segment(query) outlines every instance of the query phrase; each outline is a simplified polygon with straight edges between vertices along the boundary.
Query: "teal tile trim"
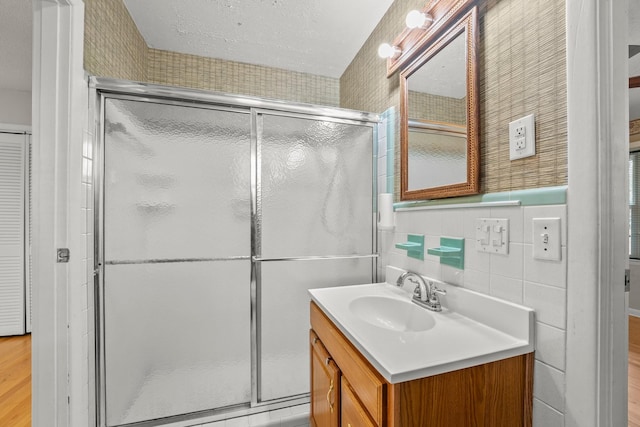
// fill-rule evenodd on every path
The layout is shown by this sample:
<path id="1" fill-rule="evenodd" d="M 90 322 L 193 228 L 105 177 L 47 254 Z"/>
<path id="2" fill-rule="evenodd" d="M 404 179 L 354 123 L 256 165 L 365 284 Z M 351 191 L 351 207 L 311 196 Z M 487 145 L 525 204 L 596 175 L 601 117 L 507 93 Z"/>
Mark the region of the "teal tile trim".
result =
<path id="1" fill-rule="evenodd" d="M 400 202 L 394 204 L 394 209 L 403 208 L 424 207 L 445 205 L 449 205 L 453 208 L 458 204 L 517 201 L 523 206 L 546 205 L 566 204 L 568 186 L 558 186 L 554 187 L 549 187 L 493 193 L 444 199 L 430 200 L 410 202 Z"/>

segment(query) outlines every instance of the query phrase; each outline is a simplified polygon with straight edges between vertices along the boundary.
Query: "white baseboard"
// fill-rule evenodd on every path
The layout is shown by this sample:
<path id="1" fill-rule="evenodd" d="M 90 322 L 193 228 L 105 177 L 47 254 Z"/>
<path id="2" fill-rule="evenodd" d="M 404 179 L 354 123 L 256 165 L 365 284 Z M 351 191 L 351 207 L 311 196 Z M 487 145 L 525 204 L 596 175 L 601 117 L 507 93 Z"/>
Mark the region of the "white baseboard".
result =
<path id="1" fill-rule="evenodd" d="M 638 309 L 636 309 L 628 308 L 628 313 L 630 316 L 639 317 L 640 317 L 640 310 Z"/>

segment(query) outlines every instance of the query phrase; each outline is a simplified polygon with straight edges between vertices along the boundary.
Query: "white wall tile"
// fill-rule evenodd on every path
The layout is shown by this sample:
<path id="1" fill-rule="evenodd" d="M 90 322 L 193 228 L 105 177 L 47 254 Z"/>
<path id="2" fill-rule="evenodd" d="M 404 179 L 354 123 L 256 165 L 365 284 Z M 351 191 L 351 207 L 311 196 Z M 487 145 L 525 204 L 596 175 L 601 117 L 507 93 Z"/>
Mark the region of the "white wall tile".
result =
<path id="1" fill-rule="evenodd" d="M 465 268 L 464 281 L 464 287 L 485 294 L 489 294 L 490 290 L 490 276 L 488 272 L 467 268 Z"/>
<path id="2" fill-rule="evenodd" d="M 523 281 L 520 279 L 515 279 L 503 276 L 495 275 L 491 275 L 490 280 L 490 295 L 494 296 L 498 298 L 513 302 L 518 304 L 522 304 L 523 298 Z"/>
<path id="3" fill-rule="evenodd" d="M 387 184 L 386 175 L 379 175 L 377 179 L 378 192 L 380 193 L 384 193 L 387 192 L 387 188 L 386 182 Z"/>
<path id="4" fill-rule="evenodd" d="M 526 243 L 524 250 L 524 277 L 526 281 L 549 285 L 559 287 L 566 288 L 566 247 L 562 247 L 561 254 L 561 261 L 555 261 L 533 259 L 533 245 Z"/>
<path id="5" fill-rule="evenodd" d="M 475 238 L 465 238 L 465 270 L 470 269 L 476 270 L 488 273 L 490 270 L 491 254 L 476 249 L 476 243 Z"/>
<path id="6" fill-rule="evenodd" d="M 566 289 L 529 282 L 525 282 L 524 289 L 524 305 L 534 309 L 536 320 L 561 329 L 566 329 Z"/>
<path id="7" fill-rule="evenodd" d="M 407 261 L 408 257 L 405 255 L 395 251 L 391 251 L 393 252 L 390 252 L 388 257 L 390 265 L 406 270 L 408 269 L 407 266 Z"/>
<path id="8" fill-rule="evenodd" d="M 405 217 L 403 220 L 408 228 L 406 231 L 417 234 L 422 234 L 440 237 L 442 234 L 442 212 L 437 210 L 433 211 L 414 211 L 406 212 L 408 211 L 398 212 L 398 215 Z"/>
<path id="9" fill-rule="evenodd" d="M 407 258 L 406 264 L 408 270 L 421 273 L 426 274 L 424 270 L 425 270 L 426 266 L 425 261 L 417 259 L 411 257 L 405 257 Z M 405 256 L 406 256 L 406 252 L 405 251 Z"/>
<path id="10" fill-rule="evenodd" d="M 446 265 L 441 265 L 441 276 L 440 280 L 459 286 L 464 286 L 464 279 L 465 275 L 464 271 L 451 266 L 444 264 Z"/>
<path id="11" fill-rule="evenodd" d="M 230 419 L 225 420 L 224 425 L 224 427 L 249 427 L 249 417 L 245 416 L 246 417 L 241 417 Z"/>
<path id="12" fill-rule="evenodd" d="M 463 220 L 464 216 L 462 210 L 443 210 L 442 213 L 442 236 L 447 237 L 464 237 L 464 225 Z"/>
<path id="13" fill-rule="evenodd" d="M 481 218 L 488 218 L 491 216 L 491 212 L 489 208 L 471 208 L 463 210 L 463 219 L 464 237 L 468 239 L 472 239 L 475 243 L 476 229 L 476 219 Z"/>
<path id="14" fill-rule="evenodd" d="M 382 155 L 384 156 L 378 156 L 377 161 L 377 167 L 378 171 L 382 171 L 381 170 L 386 172 L 386 169 L 387 159 L 386 155 Z"/>
<path id="15" fill-rule="evenodd" d="M 552 205 L 548 206 L 532 206 L 524 207 L 524 243 L 533 243 L 532 235 L 533 229 L 533 218 L 552 218 L 557 217 L 561 218 L 561 245 L 566 245 L 567 239 L 567 218 L 566 211 L 567 213 L 566 205 Z"/>
<path id="16" fill-rule="evenodd" d="M 419 272 L 424 275 L 431 278 L 442 280 L 442 266 L 439 261 L 440 260 L 434 261 L 425 260 L 422 264 L 421 268 L 420 268 Z"/>
<path id="17" fill-rule="evenodd" d="M 383 136 L 379 136 L 378 143 L 378 156 L 386 155 L 387 149 L 387 145 L 386 128 L 385 130 L 385 135 Z"/>
<path id="18" fill-rule="evenodd" d="M 406 233 L 410 231 L 412 226 L 411 219 L 412 216 L 410 212 L 395 212 L 395 225 L 396 225 L 395 229 L 396 233 Z"/>
<path id="19" fill-rule="evenodd" d="M 565 389 L 565 373 L 538 361 L 536 361 L 534 371 L 534 397 L 542 401 L 560 412 L 564 412 L 565 406 L 565 401 L 564 397 Z"/>
<path id="20" fill-rule="evenodd" d="M 523 243 L 523 212 L 521 206 L 515 206 L 513 207 L 501 207 L 491 208 L 491 218 L 504 218 L 509 219 L 509 241 L 516 243 Z"/>
<path id="21" fill-rule="evenodd" d="M 534 399 L 533 406 L 533 427 L 564 427 L 564 415 L 542 402 L 537 399 Z"/>
<path id="22" fill-rule="evenodd" d="M 428 254 L 427 251 L 428 248 L 433 248 L 440 247 L 440 236 L 425 235 L 425 251 L 424 258 L 429 261 L 434 262 L 440 263 L 440 257 L 433 255 Z"/>
<path id="23" fill-rule="evenodd" d="M 270 417 L 269 412 L 264 413 L 256 414 L 249 416 L 249 427 L 265 427 L 274 425 L 274 424 L 279 426 L 279 419 L 276 424 Z"/>
<path id="24" fill-rule="evenodd" d="M 495 254 L 490 254 L 490 271 L 492 275 L 499 275 L 515 279 L 523 279 L 523 256 L 524 244 L 512 243 L 509 246 L 509 252 L 507 255 Z"/>
<path id="25" fill-rule="evenodd" d="M 535 359 L 552 366 L 562 371 L 565 371 L 565 331 L 536 321 L 536 338 Z"/>

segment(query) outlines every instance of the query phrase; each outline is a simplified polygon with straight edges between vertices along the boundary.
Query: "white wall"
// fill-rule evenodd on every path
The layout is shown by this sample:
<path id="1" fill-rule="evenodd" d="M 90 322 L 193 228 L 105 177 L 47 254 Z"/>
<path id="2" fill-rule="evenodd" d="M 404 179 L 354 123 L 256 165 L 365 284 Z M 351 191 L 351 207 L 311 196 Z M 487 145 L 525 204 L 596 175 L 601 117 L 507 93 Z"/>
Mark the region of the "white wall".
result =
<path id="1" fill-rule="evenodd" d="M 0 89 L 0 123 L 7 124 L 26 125 L 30 126 L 32 122 L 31 113 L 31 98 L 32 96 L 31 91 L 24 91 L 8 89 Z"/>
<path id="2" fill-rule="evenodd" d="M 391 239 L 381 239 L 386 253 L 383 258 L 389 261 L 390 265 L 417 272 L 430 277 L 533 308 L 536 312 L 536 337 L 533 427 L 564 427 L 565 397 L 565 381 L 566 291 L 567 279 L 566 246 L 567 214 L 566 205 L 550 205 L 545 206 L 515 206 L 435 209 L 425 210 L 414 209 L 396 212 L 396 227 Z M 441 264 L 438 257 L 425 254 L 424 261 L 407 257 L 406 252 L 395 248 L 395 243 L 406 242 L 408 233 L 424 235 L 426 248 L 440 246 L 440 236 L 465 238 L 465 269 L 461 270 Z M 557 262 L 536 260 L 532 255 L 532 221 L 534 217 L 561 217 L 562 239 L 562 260 Z M 477 218 L 509 218 L 509 255 L 503 255 L 478 252 L 475 248 L 475 222 Z"/>

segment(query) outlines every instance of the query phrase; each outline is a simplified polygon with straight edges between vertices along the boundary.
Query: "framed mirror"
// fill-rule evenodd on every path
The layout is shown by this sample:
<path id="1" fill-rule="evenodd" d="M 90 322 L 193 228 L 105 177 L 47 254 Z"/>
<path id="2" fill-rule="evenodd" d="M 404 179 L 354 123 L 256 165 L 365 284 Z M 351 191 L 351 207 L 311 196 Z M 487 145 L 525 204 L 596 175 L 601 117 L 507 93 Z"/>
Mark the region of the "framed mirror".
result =
<path id="1" fill-rule="evenodd" d="M 477 41 L 477 7 L 474 7 L 457 21 L 431 38 L 422 40 L 417 52 L 416 59 L 403 68 L 400 74 L 401 103 L 400 107 L 401 145 L 401 200 L 417 200 L 442 198 L 475 194 L 479 193 L 479 143 L 478 126 L 479 118 L 476 57 Z"/>

